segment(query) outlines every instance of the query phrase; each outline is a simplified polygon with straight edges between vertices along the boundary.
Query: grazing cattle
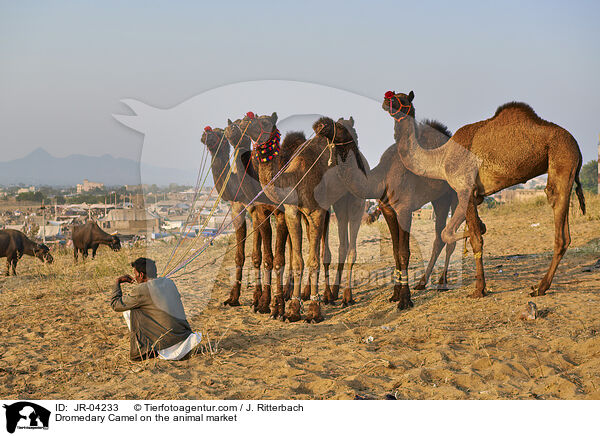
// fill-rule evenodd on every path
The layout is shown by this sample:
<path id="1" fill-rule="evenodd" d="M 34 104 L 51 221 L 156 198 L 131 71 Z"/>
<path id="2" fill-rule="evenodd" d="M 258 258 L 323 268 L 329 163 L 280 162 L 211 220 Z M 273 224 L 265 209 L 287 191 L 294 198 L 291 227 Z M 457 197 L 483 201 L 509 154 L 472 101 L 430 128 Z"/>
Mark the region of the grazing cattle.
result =
<path id="1" fill-rule="evenodd" d="M 7 265 L 6 276 L 10 276 L 10 269 L 12 264 L 13 275 L 16 275 L 16 268 L 18 260 L 25 254 L 36 257 L 45 262 L 52 263 L 53 258 L 49 252 L 49 248 L 43 244 L 39 244 L 27 238 L 25 234 L 17 230 L 8 229 L 6 230 L 0 230 L 0 257 L 7 257 Z"/>
<path id="2" fill-rule="evenodd" d="M 112 250 L 116 251 L 120 250 L 121 246 L 119 238 L 117 236 L 108 234 L 101 229 L 96 222 L 91 221 L 86 224 L 74 227 L 72 233 L 72 238 L 74 249 L 74 259 L 76 264 L 78 257 L 78 253 L 81 252 L 84 260 L 88 257 L 88 249 L 92 249 L 92 258 L 95 258 L 96 252 L 100 244 L 108 245 Z"/>

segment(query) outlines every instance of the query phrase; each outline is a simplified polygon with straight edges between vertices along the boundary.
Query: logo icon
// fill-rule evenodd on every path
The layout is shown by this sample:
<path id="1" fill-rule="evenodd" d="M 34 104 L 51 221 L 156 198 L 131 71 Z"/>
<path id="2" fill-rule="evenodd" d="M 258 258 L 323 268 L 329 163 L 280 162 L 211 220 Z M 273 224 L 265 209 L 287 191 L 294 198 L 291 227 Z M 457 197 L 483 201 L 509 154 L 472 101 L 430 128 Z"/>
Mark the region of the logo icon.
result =
<path id="1" fill-rule="evenodd" d="M 14 433 L 17 428 L 22 429 L 48 429 L 51 412 L 45 408 L 34 403 L 25 401 L 21 401 L 8 405 L 4 405 L 6 416 L 6 428 L 9 433 Z"/>

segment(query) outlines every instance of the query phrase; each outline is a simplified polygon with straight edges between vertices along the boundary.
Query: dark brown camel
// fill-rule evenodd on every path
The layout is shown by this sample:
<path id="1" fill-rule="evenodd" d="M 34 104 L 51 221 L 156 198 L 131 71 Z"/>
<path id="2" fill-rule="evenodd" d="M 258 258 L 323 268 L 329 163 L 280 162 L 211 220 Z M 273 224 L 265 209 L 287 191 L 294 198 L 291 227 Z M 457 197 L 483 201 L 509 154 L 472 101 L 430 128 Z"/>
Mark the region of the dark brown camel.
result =
<path id="1" fill-rule="evenodd" d="M 484 232 L 477 211 L 477 205 L 483 201 L 484 197 L 542 174 L 549 173 L 545 193 L 554 212 L 555 234 L 554 255 L 548 271 L 531 295 L 536 296 L 544 295 L 551 283 L 559 263 L 570 243 L 570 236 L 568 220 L 569 200 L 574 181 L 581 209 L 585 214 L 585 202 L 579 178 L 582 159 L 578 144 L 571 134 L 563 128 L 540 118 L 528 104 L 513 102 L 500 106 L 492 118 L 461 127 L 442 147 L 430 150 L 421 147 L 416 132 L 412 90 L 408 95 L 389 91 L 384 98 L 382 106 L 395 120 L 395 134 L 397 138 L 409 138 L 398 143 L 398 152 L 403 163 L 412 172 L 422 176 L 446 181 L 457 192 L 458 204 L 456 211 L 442 232 L 443 241 L 450 243 L 466 236 L 457 234 L 457 229 L 465 219 L 469 230 L 469 237 L 476 263 L 476 288 L 471 297 L 481 297 L 485 295 L 485 282 L 482 256 Z"/>
<path id="2" fill-rule="evenodd" d="M 251 144 L 250 140 L 239 127 L 240 120 L 233 122 L 228 119 L 228 126 L 224 129 L 225 137 L 238 153 L 234 165 L 234 171 L 242 180 L 240 187 L 247 201 L 252 202 L 257 212 L 256 216 L 257 226 L 267 254 L 264 263 L 264 281 L 270 285 L 263 289 L 258 307 L 260 313 L 269 313 L 269 305 L 271 304 L 273 312 L 275 307 L 284 307 L 284 301 L 290 298 L 291 290 L 291 282 L 286 283 L 284 292 L 283 275 L 285 267 L 285 254 L 286 242 L 291 257 L 291 243 L 285 219 L 284 207 L 275 205 L 263 192 L 258 177 L 258 164 L 251 159 Z M 272 240 L 271 215 L 275 217 L 276 225 L 275 252 L 273 257 L 271 246 Z M 271 294 L 270 289 L 273 268 L 275 272 L 275 292 Z M 253 263 L 260 265 L 260 258 L 253 253 Z"/>
<path id="3" fill-rule="evenodd" d="M 223 304 L 233 306 L 240 306 L 239 301 L 243 268 L 245 261 L 245 246 L 247 234 L 245 217 L 247 209 L 250 214 L 253 227 L 253 249 L 252 258 L 255 271 L 255 287 L 252 304 L 255 311 L 262 313 L 269 313 L 269 305 L 271 298 L 271 273 L 273 268 L 272 235 L 270 222 L 266 217 L 274 211 L 274 206 L 262 203 L 254 203 L 248 207 L 254 197 L 250 197 L 243 187 L 251 182 L 251 177 L 244 175 L 245 168 L 239 168 L 236 164 L 231 168 L 230 161 L 231 144 L 226 137 L 223 129 L 217 128 L 213 129 L 207 126 L 201 138 L 201 142 L 206 145 L 212 157 L 211 168 L 215 185 L 217 192 L 222 192 L 222 199 L 232 202 L 231 215 L 235 229 L 236 237 L 236 273 L 230 296 Z M 278 218 L 278 224 L 283 222 L 283 226 L 278 227 L 278 251 L 285 251 L 285 240 L 287 236 L 287 230 L 283 218 Z M 264 259 L 264 283 L 261 274 L 261 264 Z M 283 216 L 283 212 L 278 212 L 275 216 Z M 231 173 L 229 179 L 225 185 L 230 169 Z M 261 241 L 264 252 L 264 258 L 261 250 Z"/>
<path id="4" fill-rule="evenodd" d="M 279 132 L 276 126 L 277 114 L 259 116 L 249 113 L 242 120 L 239 126 L 256 144 L 252 157 L 258 161 L 259 179 L 265 193 L 273 202 L 285 204 L 285 214 L 293 249 L 292 267 L 294 278 L 293 298 L 284 317 L 292 322 L 300 320 L 301 298 L 301 283 L 304 266 L 302 255 L 302 237 L 301 216 L 306 219 L 309 244 L 309 263 L 310 302 L 306 315 L 306 322 L 319 322 L 323 320 L 318 290 L 320 246 L 327 223 L 329 207 L 333 206 L 339 221 L 344 216 L 344 212 L 336 212 L 350 201 L 360 203 L 359 207 L 345 208 L 354 212 L 358 209 L 360 213 L 358 220 L 357 231 L 364 208 L 364 200 L 347 197 L 348 192 L 337 183 L 332 185 L 326 183 L 324 176 L 330 168 L 326 140 L 306 141 L 303 133 L 291 132 L 279 147 Z M 334 296 L 328 284 L 328 266 L 324 255 L 325 289 L 323 302 L 334 302 Z M 344 293 L 343 305 L 353 304 L 351 292 L 348 288 Z M 340 222 L 341 227 L 348 227 L 348 218 L 344 223 Z M 322 249 L 329 250 L 326 240 Z M 339 263 L 344 261 L 341 257 Z"/>
<path id="5" fill-rule="evenodd" d="M 456 196 L 447 183 L 418 176 L 407 170 L 397 156 L 397 145 L 390 146 L 382 156 L 379 164 L 371 170 L 359 151 L 357 144 L 357 137 L 352 117 L 348 120 L 340 119 L 336 122 L 329 118 L 323 117 L 315 123 L 315 132 L 327 138 L 335 147 L 338 175 L 345 185 L 356 197 L 380 199 L 380 209 L 385 219 L 391 234 L 394 258 L 396 262 L 394 291 L 390 301 L 398 301 L 398 309 L 412 308 L 408 278 L 408 267 L 410 255 L 409 242 L 413 211 L 417 210 L 427 203 L 432 202 L 436 218 L 436 235 L 430 260 L 425 272 L 415 289 L 424 289 L 438 257 L 444 246 L 441 236 L 450 208 L 456 206 Z M 418 126 L 421 142 L 432 148 L 439 146 L 446 142 L 451 135 L 446 127 L 435 121 L 426 121 Z M 456 246 L 453 242 L 447 246 L 444 270 L 439 282 L 440 288 L 447 288 L 447 273 L 450 257 Z"/>

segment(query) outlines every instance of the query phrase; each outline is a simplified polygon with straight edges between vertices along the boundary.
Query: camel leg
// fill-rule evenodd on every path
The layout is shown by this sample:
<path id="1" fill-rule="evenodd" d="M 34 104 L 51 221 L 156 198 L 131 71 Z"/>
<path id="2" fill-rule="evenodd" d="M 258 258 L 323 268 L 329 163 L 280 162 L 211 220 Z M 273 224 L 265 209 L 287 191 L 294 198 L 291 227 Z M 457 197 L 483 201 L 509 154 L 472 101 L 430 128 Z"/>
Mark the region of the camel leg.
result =
<path id="1" fill-rule="evenodd" d="M 414 288 L 416 290 L 421 290 L 425 289 L 436 262 L 445 244 L 442 239 L 441 234 L 445 226 L 449 210 L 452 196 L 446 195 L 432 202 L 435 215 L 435 238 L 430 259 L 423 276 Z"/>
<path id="2" fill-rule="evenodd" d="M 7 256 L 6 267 L 6 271 L 5 275 L 8 276 L 10 276 L 11 263 L 11 258 Z"/>
<path id="3" fill-rule="evenodd" d="M 360 212 L 351 217 L 349 224 L 349 249 L 347 257 L 348 268 L 347 270 L 348 284 L 343 292 L 342 307 L 346 307 L 355 304 L 352 294 L 353 280 L 353 269 L 357 256 L 357 239 L 358 233 L 362 220 L 364 206 L 361 208 L 357 208 Z"/>
<path id="4" fill-rule="evenodd" d="M 393 254 L 395 262 L 395 272 L 394 276 L 399 278 L 401 269 L 400 256 L 400 235 L 399 226 L 395 210 L 388 204 L 380 201 L 380 209 L 388 226 L 388 227 L 392 241 L 393 250 Z M 400 301 L 400 296 L 401 286 L 399 280 L 395 280 L 394 285 L 394 289 L 392 297 L 388 300 L 391 302 Z"/>
<path id="5" fill-rule="evenodd" d="M 230 292 L 229 298 L 223 302 L 223 305 L 236 306 L 240 305 L 239 301 L 242 278 L 243 267 L 245 262 L 245 242 L 247 231 L 245 216 L 246 214 L 244 205 L 236 202 L 232 206 L 232 215 L 235 217 L 234 222 L 236 241 L 236 245 L 235 266 L 236 264 L 235 280 Z"/>
<path id="6" fill-rule="evenodd" d="M 293 254 L 292 242 L 288 231 L 286 244 L 287 246 L 287 257 L 289 260 L 288 272 L 287 276 L 287 280 L 284 287 L 284 300 L 288 300 L 292 297 L 293 287 L 293 275 L 291 266 Z M 285 222 L 285 214 L 283 214 L 283 218 Z M 287 223 L 286 225 L 286 232 L 287 230 Z"/>
<path id="7" fill-rule="evenodd" d="M 545 190 L 549 203 L 553 209 L 555 230 L 554 253 L 550 266 L 547 272 L 540 282 L 537 288 L 529 295 L 534 296 L 544 296 L 551 284 L 557 268 L 571 241 L 568 216 L 569 208 L 570 195 L 574 179 L 574 170 L 568 179 L 561 178 L 557 169 L 553 169 L 551 164 L 548 174 L 548 182 Z"/>
<path id="8" fill-rule="evenodd" d="M 292 272 L 294 280 L 294 287 L 291 301 L 289 302 L 287 310 L 284 316 L 285 319 L 291 322 L 299 321 L 301 318 L 300 312 L 301 308 L 301 292 L 302 278 L 304 266 L 302 256 L 302 228 L 298 208 L 294 206 L 289 206 L 285 205 L 285 218 L 288 230 L 291 240 L 291 246 L 293 251 L 292 256 Z"/>
<path id="9" fill-rule="evenodd" d="M 331 261 L 331 251 L 329 245 L 329 233 L 330 213 L 328 210 L 325 215 L 323 228 L 323 232 L 321 240 L 322 262 L 323 263 L 325 287 L 323 300 L 325 304 L 329 303 L 333 304 L 334 300 L 331 287 L 329 281 L 329 272 Z"/>
<path id="10" fill-rule="evenodd" d="M 348 234 L 348 220 L 346 211 L 341 208 L 334 208 L 336 215 L 338 226 L 338 237 L 339 241 L 338 256 L 338 262 L 336 271 L 336 275 L 332 290 L 332 295 L 335 302 L 339 296 L 339 289 L 341 284 L 344 267 L 347 258 L 349 241 Z"/>
<path id="11" fill-rule="evenodd" d="M 285 266 L 285 250 L 286 241 L 289 237 L 286 223 L 285 222 L 285 214 L 281 212 L 276 212 L 275 215 L 277 223 L 276 226 L 276 238 L 274 262 L 275 280 L 275 291 L 272 296 L 271 301 L 271 311 L 270 316 L 274 319 L 279 319 L 283 318 L 285 308 L 283 286 L 283 278 Z"/>
<path id="12" fill-rule="evenodd" d="M 260 226 L 261 221 L 256 206 L 251 213 L 253 229 L 253 247 L 252 258 L 255 275 L 255 289 L 254 289 L 252 306 L 255 311 L 258 305 L 258 303 L 262 294 L 262 277 L 261 273 L 262 253 L 261 242 L 262 244 L 262 236 Z"/>
<path id="13" fill-rule="evenodd" d="M 479 298 L 486 295 L 485 289 L 486 285 L 484 273 L 483 261 L 482 257 L 483 251 L 483 240 L 481 232 L 480 221 L 475 203 L 475 198 L 473 197 L 468 206 L 466 217 L 467 224 L 469 228 L 469 238 L 475 259 L 476 267 L 476 287 L 474 292 L 470 296 L 474 298 Z"/>
<path id="14" fill-rule="evenodd" d="M 18 261 L 18 257 L 13 257 L 12 262 L 12 268 L 13 276 L 17 276 L 16 269 Z"/>
<path id="15" fill-rule="evenodd" d="M 323 210 L 315 210 L 308 217 L 309 237 L 309 274 L 311 282 L 311 288 L 310 301 L 305 321 L 311 323 L 317 323 L 323 321 L 323 316 L 321 312 L 320 299 L 318 290 L 320 266 L 320 245 L 324 227 L 327 211 Z"/>
<path id="16" fill-rule="evenodd" d="M 398 209 L 396 211 L 398 223 L 399 237 L 399 257 L 400 269 L 395 272 L 395 286 L 399 284 L 400 289 L 399 291 L 398 310 L 401 310 L 413 307 L 413 303 L 411 299 L 409 285 L 408 268 L 410 257 L 410 232 L 412 221 L 412 212 L 405 209 Z"/>
<path id="17" fill-rule="evenodd" d="M 78 260 L 78 250 L 75 246 L 74 248 L 74 263 L 77 264 Z"/>
<path id="18" fill-rule="evenodd" d="M 302 291 L 302 295 L 301 297 L 303 301 L 306 301 L 310 299 L 311 285 L 311 277 L 309 273 L 308 275 Z M 311 229 L 308 222 L 307 218 L 302 214 L 300 214 L 300 218 L 304 221 L 305 225 L 306 233 L 308 241 L 310 241 L 311 236 L 310 235 Z"/>
<path id="19" fill-rule="evenodd" d="M 258 216 L 260 221 L 259 223 L 264 254 L 263 259 L 263 283 L 262 292 L 258 304 L 255 308 L 255 311 L 266 314 L 266 313 L 270 313 L 271 291 L 271 284 L 274 256 L 273 258 L 272 243 L 272 229 L 270 220 L 271 210 L 266 207 L 258 207 L 259 211 Z"/>
<path id="20" fill-rule="evenodd" d="M 88 249 L 87 247 L 83 249 L 82 250 L 82 257 L 85 264 L 86 259 L 87 261 L 88 255 Z"/>

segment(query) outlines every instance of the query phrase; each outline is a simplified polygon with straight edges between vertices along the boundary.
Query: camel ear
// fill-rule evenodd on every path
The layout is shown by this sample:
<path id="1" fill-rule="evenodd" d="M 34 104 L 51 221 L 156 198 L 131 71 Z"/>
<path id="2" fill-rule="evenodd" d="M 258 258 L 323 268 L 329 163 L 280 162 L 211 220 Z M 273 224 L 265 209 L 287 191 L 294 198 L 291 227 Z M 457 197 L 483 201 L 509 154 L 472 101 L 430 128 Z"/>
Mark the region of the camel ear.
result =
<path id="1" fill-rule="evenodd" d="M 274 126 L 277 123 L 278 117 L 276 112 L 273 112 L 271 116 L 271 120 Z"/>
<path id="2" fill-rule="evenodd" d="M 233 121 L 232 123 L 231 118 L 230 120 L 228 117 L 227 122 L 229 126 L 233 124 Z"/>
<path id="3" fill-rule="evenodd" d="M 354 120 L 352 116 L 350 116 L 349 120 L 351 124 L 351 126 L 354 126 Z"/>
<path id="4" fill-rule="evenodd" d="M 408 96 L 409 101 L 411 101 L 412 102 L 414 98 L 414 92 L 411 90 Z"/>

